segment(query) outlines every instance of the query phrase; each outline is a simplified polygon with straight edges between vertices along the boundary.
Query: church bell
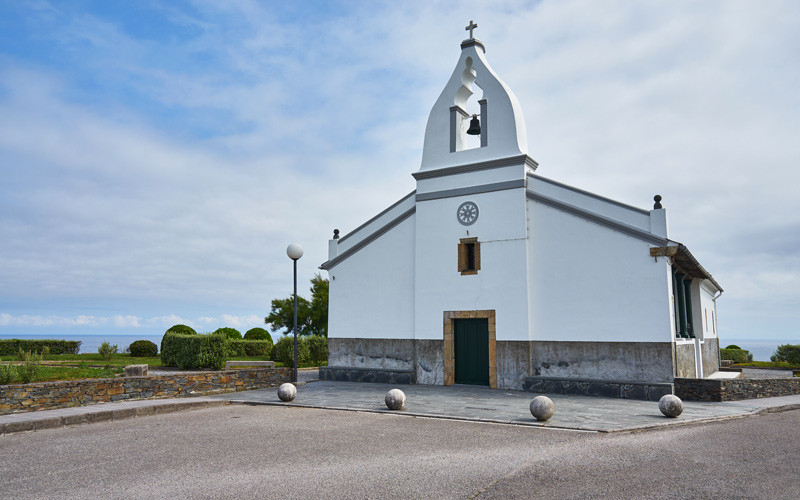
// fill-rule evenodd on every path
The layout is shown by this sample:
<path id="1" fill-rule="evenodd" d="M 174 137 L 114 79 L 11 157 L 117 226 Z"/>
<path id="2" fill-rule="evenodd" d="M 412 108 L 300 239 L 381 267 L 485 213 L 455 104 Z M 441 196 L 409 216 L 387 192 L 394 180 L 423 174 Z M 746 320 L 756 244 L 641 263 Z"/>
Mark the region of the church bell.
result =
<path id="1" fill-rule="evenodd" d="M 473 114 L 472 119 L 471 117 L 470 125 L 466 133 L 469 135 L 480 135 L 481 133 L 480 123 L 478 118 L 476 114 Z"/>

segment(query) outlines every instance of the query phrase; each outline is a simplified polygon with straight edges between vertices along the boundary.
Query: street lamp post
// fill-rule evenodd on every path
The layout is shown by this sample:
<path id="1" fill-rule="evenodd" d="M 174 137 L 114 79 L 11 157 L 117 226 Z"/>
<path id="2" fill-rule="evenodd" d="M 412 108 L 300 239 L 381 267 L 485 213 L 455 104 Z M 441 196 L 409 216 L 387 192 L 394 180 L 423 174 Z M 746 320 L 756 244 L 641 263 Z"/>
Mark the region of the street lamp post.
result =
<path id="1" fill-rule="evenodd" d="M 293 360 L 293 370 L 292 381 L 296 383 L 298 374 L 297 367 L 297 261 L 303 256 L 303 250 L 302 246 L 296 243 L 292 243 L 287 248 L 287 256 L 293 260 L 294 276 L 294 288 L 293 299 L 294 303 L 293 320 L 294 351 Z"/>

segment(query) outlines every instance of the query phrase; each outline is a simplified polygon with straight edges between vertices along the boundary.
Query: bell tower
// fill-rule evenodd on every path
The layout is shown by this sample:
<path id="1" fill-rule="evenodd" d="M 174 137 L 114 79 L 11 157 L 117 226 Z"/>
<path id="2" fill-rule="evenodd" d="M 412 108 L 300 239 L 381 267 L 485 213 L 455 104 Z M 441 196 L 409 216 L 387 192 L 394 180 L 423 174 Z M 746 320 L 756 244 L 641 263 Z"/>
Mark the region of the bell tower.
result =
<path id="1" fill-rule="evenodd" d="M 529 176 L 538 164 L 528 156 L 524 120 L 517 98 L 486 62 L 484 44 L 473 36 L 476 24 L 471 21 L 467 28 L 471 36 L 461 43 L 461 51 L 456 67 L 431 110 L 427 123 L 420 169 L 412 174 L 416 180 L 414 252 L 414 333 L 418 366 L 416 375 L 418 383 L 461 383 L 458 357 L 476 355 L 475 366 L 481 382 L 492 387 L 505 383 L 497 374 L 497 342 L 529 341 L 528 290 L 528 218 L 526 193 Z M 430 352 L 441 352 L 441 358 L 431 358 Z"/>
<path id="2" fill-rule="evenodd" d="M 470 33 L 470 37 L 461 43 L 461 54 L 451 77 L 431 110 L 427 124 L 420 172 L 461 165 L 527 155 L 526 130 L 519 102 L 514 94 L 491 68 L 485 58 L 485 45 L 472 34 L 477 25 L 471 21 L 466 28 Z M 482 98 L 477 101 L 479 108 L 469 112 L 466 105 L 472 96 L 482 92 Z M 469 135 L 479 136 L 479 142 L 472 145 L 468 142 Z"/>

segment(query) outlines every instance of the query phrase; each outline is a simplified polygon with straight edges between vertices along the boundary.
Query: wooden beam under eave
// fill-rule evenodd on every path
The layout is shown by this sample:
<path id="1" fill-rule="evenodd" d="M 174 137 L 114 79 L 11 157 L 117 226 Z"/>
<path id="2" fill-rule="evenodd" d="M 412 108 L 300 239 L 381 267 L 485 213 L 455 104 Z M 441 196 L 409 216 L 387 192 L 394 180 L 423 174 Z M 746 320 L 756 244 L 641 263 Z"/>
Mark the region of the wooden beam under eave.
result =
<path id="1" fill-rule="evenodd" d="M 679 246 L 668 246 L 664 247 L 650 247 L 650 257 L 666 256 L 670 257 L 676 255 L 678 251 Z"/>

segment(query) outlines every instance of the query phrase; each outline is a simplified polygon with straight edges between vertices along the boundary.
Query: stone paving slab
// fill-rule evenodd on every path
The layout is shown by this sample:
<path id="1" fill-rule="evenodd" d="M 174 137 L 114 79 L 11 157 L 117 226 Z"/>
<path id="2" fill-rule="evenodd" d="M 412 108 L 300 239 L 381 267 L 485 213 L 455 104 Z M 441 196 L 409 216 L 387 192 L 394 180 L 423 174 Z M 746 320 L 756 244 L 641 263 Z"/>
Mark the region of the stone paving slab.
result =
<path id="1" fill-rule="evenodd" d="M 684 411 L 679 418 L 669 418 L 662 415 L 658 408 L 658 402 L 582 396 L 549 395 L 556 407 L 555 415 L 545 423 L 535 420 L 529 412 L 529 403 L 536 394 L 521 391 L 499 390 L 476 386 L 464 386 L 396 385 L 349 382 L 318 381 L 299 387 L 296 399 L 288 404 L 278 400 L 276 389 L 265 389 L 217 395 L 210 397 L 240 404 L 262 404 L 311 407 L 356 411 L 389 412 L 384 403 L 385 392 L 396 387 L 404 391 L 407 397 L 406 409 L 395 413 L 404 415 L 502 423 L 584 431 L 609 432 L 640 430 L 662 426 L 740 417 L 771 410 L 800 408 L 800 396 L 720 403 L 684 402 Z"/>
<path id="2" fill-rule="evenodd" d="M 0 435 L 28 431 L 34 431 L 59 427 L 133 418 L 185 410 L 226 405 L 227 401 L 206 397 L 191 397 L 150 400 L 146 399 L 121 401 L 74 407 L 0 415 Z"/>
<path id="3" fill-rule="evenodd" d="M 401 415 L 501 423 L 595 432 L 632 431 L 667 425 L 740 417 L 758 413 L 800 409 L 800 395 L 778 397 L 719 403 L 684 402 L 686 410 L 676 419 L 663 418 L 656 402 L 580 396 L 548 395 L 556 404 L 556 414 L 547 422 L 538 422 L 529 414 L 529 402 L 536 394 L 519 391 L 498 390 L 475 386 L 454 386 L 398 385 L 340 382 L 302 382 L 298 385 L 298 397 L 291 403 L 283 403 L 277 397 L 277 388 L 184 398 L 130 400 L 50 410 L 0 415 L 0 435 L 147 416 L 192 409 L 219 406 L 231 403 L 283 405 L 356 411 L 389 412 L 384 403 L 384 395 L 390 388 L 399 387 L 406 393 L 408 400 L 405 410 L 396 413 Z M 310 370 L 302 379 L 313 380 L 314 375 Z"/>

